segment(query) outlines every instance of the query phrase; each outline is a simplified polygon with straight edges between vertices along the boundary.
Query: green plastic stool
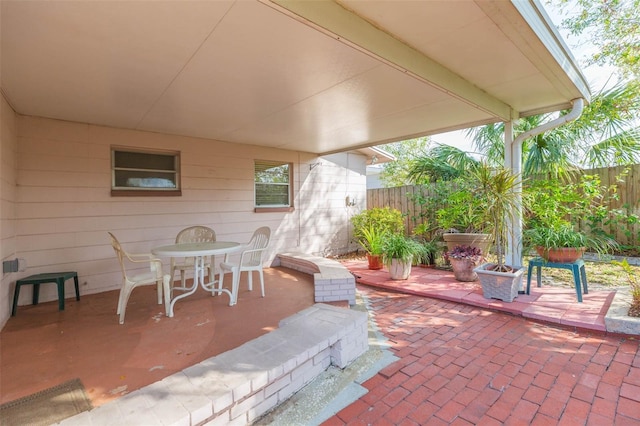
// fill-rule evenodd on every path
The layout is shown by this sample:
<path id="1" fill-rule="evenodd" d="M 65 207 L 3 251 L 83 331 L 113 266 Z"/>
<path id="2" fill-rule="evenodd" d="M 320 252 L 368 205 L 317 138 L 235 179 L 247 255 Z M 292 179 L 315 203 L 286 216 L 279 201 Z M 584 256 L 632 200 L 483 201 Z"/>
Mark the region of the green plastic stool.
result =
<path id="1" fill-rule="evenodd" d="M 588 286 L 584 261 L 580 259 L 572 263 L 559 263 L 549 262 L 539 257 L 537 257 L 530 260 L 528 270 L 526 295 L 530 294 L 530 290 L 531 278 L 533 267 L 537 267 L 537 287 L 541 287 L 541 268 L 543 267 L 563 269 L 571 270 L 573 275 L 577 296 L 578 302 L 582 303 L 582 294 L 588 294 Z M 583 286 L 584 292 L 580 291 Z"/>
<path id="2" fill-rule="evenodd" d="M 68 272 L 44 273 L 29 276 L 16 281 L 16 284 L 13 301 L 12 316 L 16 315 L 17 306 L 19 295 L 21 285 L 34 285 L 32 301 L 34 305 L 38 304 L 40 284 L 47 283 L 56 283 L 58 288 L 58 299 L 59 311 L 63 311 L 65 308 L 65 291 L 64 284 L 67 279 L 74 278 L 76 301 L 80 300 L 78 279 L 77 272 L 73 271 Z"/>

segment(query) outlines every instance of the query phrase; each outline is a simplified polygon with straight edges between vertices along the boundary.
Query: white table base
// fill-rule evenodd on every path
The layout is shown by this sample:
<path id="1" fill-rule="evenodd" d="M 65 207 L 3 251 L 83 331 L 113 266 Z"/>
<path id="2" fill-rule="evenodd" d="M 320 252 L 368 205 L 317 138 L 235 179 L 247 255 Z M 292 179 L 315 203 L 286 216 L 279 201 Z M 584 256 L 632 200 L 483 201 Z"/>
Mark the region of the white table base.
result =
<path id="1" fill-rule="evenodd" d="M 204 242 L 200 243 L 185 243 L 159 247 L 151 250 L 156 256 L 187 257 L 194 257 L 194 276 L 192 285 L 189 287 L 173 287 L 173 273 L 170 277 L 169 288 L 166 312 L 169 317 L 173 317 L 174 313 L 174 307 L 177 301 L 194 294 L 197 290 L 199 286 L 213 295 L 224 293 L 228 295 L 230 299 L 229 306 L 236 305 L 236 299 L 233 288 L 229 290 L 221 287 L 219 279 L 209 283 L 205 283 L 205 277 L 206 265 L 205 258 L 209 256 L 225 255 L 241 249 L 241 244 L 230 242 Z M 185 292 L 174 297 L 173 294 L 174 290 Z M 216 289 L 216 283 L 220 284 Z"/>
<path id="2" fill-rule="evenodd" d="M 173 290 L 185 290 L 186 292 L 171 298 L 168 311 L 168 316 L 173 318 L 173 310 L 176 302 L 193 294 L 197 291 L 199 285 L 205 290 L 211 292 L 213 296 L 219 293 L 224 293 L 228 295 L 230 299 L 229 306 L 235 306 L 235 295 L 230 290 L 223 288 L 215 288 L 216 283 L 220 283 L 218 279 L 210 283 L 204 283 L 206 267 L 205 256 L 196 256 L 194 263 L 194 276 L 193 285 L 189 287 L 171 287 L 171 291 L 173 294 Z M 173 275 L 170 279 L 173 280 Z"/>

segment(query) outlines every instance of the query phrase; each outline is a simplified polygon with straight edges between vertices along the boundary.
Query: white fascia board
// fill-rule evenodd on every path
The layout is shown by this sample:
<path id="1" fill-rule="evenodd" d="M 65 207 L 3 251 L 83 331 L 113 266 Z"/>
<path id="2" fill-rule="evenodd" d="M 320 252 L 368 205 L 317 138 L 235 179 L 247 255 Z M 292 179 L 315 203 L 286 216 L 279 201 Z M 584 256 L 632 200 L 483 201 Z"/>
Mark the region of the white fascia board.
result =
<path id="1" fill-rule="evenodd" d="M 513 112 L 509 105 L 485 92 L 465 79 L 434 61 L 418 51 L 379 29 L 357 15 L 332 1 L 267 0 L 261 0 L 266 4 L 315 28 L 338 40 L 355 48 L 450 95 L 503 121 L 512 120 Z"/>
<path id="2" fill-rule="evenodd" d="M 518 0 L 512 0 L 513 4 L 527 22 L 573 83 L 584 99 L 588 102 L 591 97 L 590 87 L 586 78 L 577 64 L 569 48 L 555 26 L 538 0 L 530 0 L 526 1 Z"/>

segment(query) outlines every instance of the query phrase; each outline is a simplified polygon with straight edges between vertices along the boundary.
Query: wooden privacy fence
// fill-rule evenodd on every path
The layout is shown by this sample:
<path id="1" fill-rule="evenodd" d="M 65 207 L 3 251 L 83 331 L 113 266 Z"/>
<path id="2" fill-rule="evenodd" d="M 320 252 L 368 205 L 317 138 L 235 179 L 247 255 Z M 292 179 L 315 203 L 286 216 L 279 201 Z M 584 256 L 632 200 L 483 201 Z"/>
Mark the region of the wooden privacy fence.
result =
<path id="1" fill-rule="evenodd" d="M 413 201 L 413 195 L 420 194 L 424 194 L 428 196 L 428 188 L 420 185 L 405 186 L 390 188 L 385 188 L 371 189 L 367 190 L 367 209 L 378 207 L 388 207 L 397 209 L 403 213 L 405 227 L 405 231 L 411 236 L 416 226 L 423 222 L 421 218 L 426 212 L 419 203 Z"/>
<path id="2" fill-rule="evenodd" d="M 618 196 L 617 200 L 612 198 L 608 199 L 609 219 L 608 223 L 602 224 L 602 230 L 616 239 L 621 245 L 640 246 L 640 224 L 637 219 L 640 215 L 640 163 L 636 165 L 584 170 L 582 174 L 597 175 L 600 179 L 602 186 L 615 186 Z M 428 209 L 423 208 L 420 203 L 415 202 L 415 195 L 421 195 L 429 198 L 431 189 L 426 186 L 414 185 L 400 187 L 372 189 L 367 190 L 367 208 L 384 207 L 388 206 L 399 210 L 403 213 L 407 234 L 411 235 L 418 224 L 422 223 L 422 217 L 428 214 Z M 582 230 L 587 231 L 587 225 L 582 220 L 578 225 Z M 628 168 L 628 173 L 621 181 L 618 177 Z"/>

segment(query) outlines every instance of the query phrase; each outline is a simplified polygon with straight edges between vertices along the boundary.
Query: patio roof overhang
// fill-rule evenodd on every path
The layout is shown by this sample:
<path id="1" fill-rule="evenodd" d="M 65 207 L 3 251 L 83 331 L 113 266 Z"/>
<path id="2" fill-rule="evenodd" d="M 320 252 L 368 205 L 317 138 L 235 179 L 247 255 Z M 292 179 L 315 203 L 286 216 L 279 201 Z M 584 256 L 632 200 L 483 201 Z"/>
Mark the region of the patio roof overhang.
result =
<path id="1" fill-rule="evenodd" d="M 501 1 L 330 1 L 248 0 L 226 1 L 4 1 L 1 5 L 1 79 L 4 96 L 19 114 L 302 151 L 321 155 L 373 146 L 383 143 L 508 120 L 523 116 L 568 108 L 576 97 L 589 100 L 589 86 L 568 50 L 537 0 Z"/>

